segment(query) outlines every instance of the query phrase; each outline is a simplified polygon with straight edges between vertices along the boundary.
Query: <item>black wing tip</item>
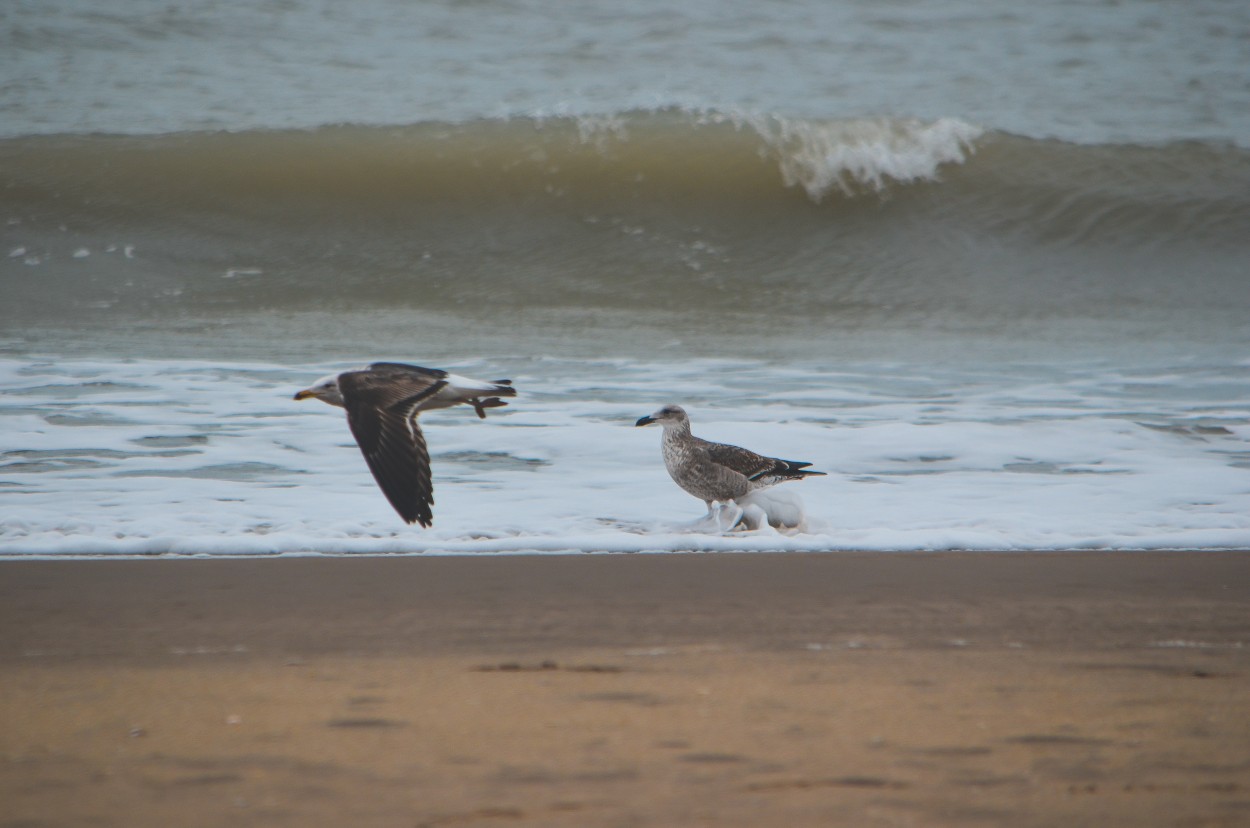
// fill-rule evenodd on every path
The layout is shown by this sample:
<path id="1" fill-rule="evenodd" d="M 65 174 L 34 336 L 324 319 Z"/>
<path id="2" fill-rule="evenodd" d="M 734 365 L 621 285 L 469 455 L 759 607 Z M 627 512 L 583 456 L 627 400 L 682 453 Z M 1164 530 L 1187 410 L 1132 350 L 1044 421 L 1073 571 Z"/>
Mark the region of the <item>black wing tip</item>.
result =
<path id="1" fill-rule="evenodd" d="M 825 472 L 807 469 L 812 464 L 807 462 L 799 462 L 782 460 L 778 459 L 774 466 L 749 477 L 748 479 L 754 481 L 766 478 L 775 478 L 779 480 L 795 480 L 802 479 L 807 476 L 827 476 Z"/>
<path id="2" fill-rule="evenodd" d="M 419 500 L 415 502 L 397 502 L 397 498 L 392 498 L 391 494 L 383 488 L 383 493 L 404 522 L 409 525 L 417 524 L 424 528 L 430 528 L 433 522 L 432 501 L 426 502 Z"/>
<path id="3" fill-rule="evenodd" d="M 418 499 L 414 502 L 402 499 L 400 494 L 392 492 L 381 486 L 381 481 L 378 481 L 383 493 L 396 512 L 406 524 L 418 524 L 423 528 L 429 528 L 433 524 L 432 501 L 426 502 Z"/>
<path id="4" fill-rule="evenodd" d="M 780 463 L 784 464 L 784 469 L 779 470 L 791 474 L 797 477 L 812 475 L 825 476 L 825 472 L 809 469 L 812 463 L 806 462 L 781 460 Z"/>

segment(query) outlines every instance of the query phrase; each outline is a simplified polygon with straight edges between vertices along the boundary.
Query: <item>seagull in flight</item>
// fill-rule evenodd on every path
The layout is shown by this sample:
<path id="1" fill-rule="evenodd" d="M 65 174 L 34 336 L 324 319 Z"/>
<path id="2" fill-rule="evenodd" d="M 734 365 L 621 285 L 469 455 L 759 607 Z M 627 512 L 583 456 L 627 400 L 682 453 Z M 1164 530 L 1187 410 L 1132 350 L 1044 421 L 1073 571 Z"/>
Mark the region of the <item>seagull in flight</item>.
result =
<path id="1" fill-rule="evenodd" d="M 426 528 L 432 525 L 433 488 L 427 444 L 417 419 L 420 412 L 463 404 L 471 405 L 481 419 L 486 417 L 486 409 L 507 405 L 503 398 L 517 395 L 509 379 L 487 382 L 471 379 L 440 370 L 400 363 L 376 362 L 364 367 L 326 376 L 293 396 L 295 400 L 314 398 L 345 409 L 350 429 L 381 491 L 406 523 L 417 523 Z"/>

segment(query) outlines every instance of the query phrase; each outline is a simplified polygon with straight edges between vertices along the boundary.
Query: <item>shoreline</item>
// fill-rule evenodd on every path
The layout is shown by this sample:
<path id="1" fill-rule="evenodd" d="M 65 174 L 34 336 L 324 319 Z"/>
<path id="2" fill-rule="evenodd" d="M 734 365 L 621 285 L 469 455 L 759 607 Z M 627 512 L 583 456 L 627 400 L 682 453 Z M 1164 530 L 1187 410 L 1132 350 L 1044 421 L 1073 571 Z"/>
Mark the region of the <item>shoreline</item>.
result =
<path id="1" fill-rule="evenodd" d="M 1006 549 L 953 548 L 949 549 L 868 549 L 844 547 L 718 549 L 693 547 L 676 549 L 659 548 L 622 550 L 606 549 L 522 549 L 498 551 L 464 550 L 434 548 L 415 551 L 345 551 L 337 552 L 307 551 L 227 553 L 185 552 L 119 553 L 109 552 L 72 553 L 54 552 L 0 552 L 0 565 L 9 562 L 64 562 L 189 560 L 194 561 L 222 560 L 226 561 L 312 559 L 469 558 L 627 556 L 778 555 L 987 556 L 1035 555 L 1231 555 L 1250 554 L 1250 549 L 1239 545 L 1216 547 L 1125 547 L 1091 548 L 1073 547 Z"/>
<path id="2" fill-rule="evenodd" d="M 219 558 L 42 561 L 0 561 L 0 797 L 9 812 L 0 825 L 691 825 L 1161 826 L 1245 824 L 1250 811 L 1250 551 L 1207 552 L 805 553 Z"/>

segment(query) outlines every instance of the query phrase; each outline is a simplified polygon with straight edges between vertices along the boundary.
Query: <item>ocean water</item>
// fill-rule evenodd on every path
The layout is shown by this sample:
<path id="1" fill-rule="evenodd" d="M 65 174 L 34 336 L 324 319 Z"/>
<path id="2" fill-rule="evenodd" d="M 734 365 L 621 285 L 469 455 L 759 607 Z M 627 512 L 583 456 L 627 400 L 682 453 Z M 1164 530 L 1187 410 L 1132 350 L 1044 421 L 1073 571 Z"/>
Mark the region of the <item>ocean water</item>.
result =
<path id="1" fill-rule="evenodd" d="M 1250 42 L 1250 5 L 1221 2 L 974 2 L 590 3 L 561 11 L 532 2 L 133 2 L 122 5 L 49 0 L 6 4 L 0 21 L 0 555 L 464 553 L 599 551 L 1232 548 L 1250 545 Z M 339 410 L 290 397 L 322 374 L 381 358 L 515 380 L 520 396 L 481 422 L 467 408 L 423 416 L 437 486 L 434 528 L 405 527 L 376 489 Z M 655 432 L 632 423 L 670 401 L 687 407 L 698 435 L 797 460 L 828 473 L 773 490 L 805 518 L 798 531 L 725 531 L 666 477 Z"/>

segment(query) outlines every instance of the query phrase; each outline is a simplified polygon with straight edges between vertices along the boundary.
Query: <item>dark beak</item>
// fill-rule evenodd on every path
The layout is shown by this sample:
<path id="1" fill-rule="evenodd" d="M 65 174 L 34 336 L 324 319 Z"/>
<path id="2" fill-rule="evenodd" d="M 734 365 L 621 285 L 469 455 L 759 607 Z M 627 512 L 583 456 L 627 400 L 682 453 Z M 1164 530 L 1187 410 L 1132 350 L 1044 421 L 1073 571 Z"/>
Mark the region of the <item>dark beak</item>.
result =
<path id="1" fill-rule="evenodd" d="M 635 427 L 645 426 L 653 423 L 658 421 L 654 417 L 650 416 L 644 416 L 635 423 Z"/>

